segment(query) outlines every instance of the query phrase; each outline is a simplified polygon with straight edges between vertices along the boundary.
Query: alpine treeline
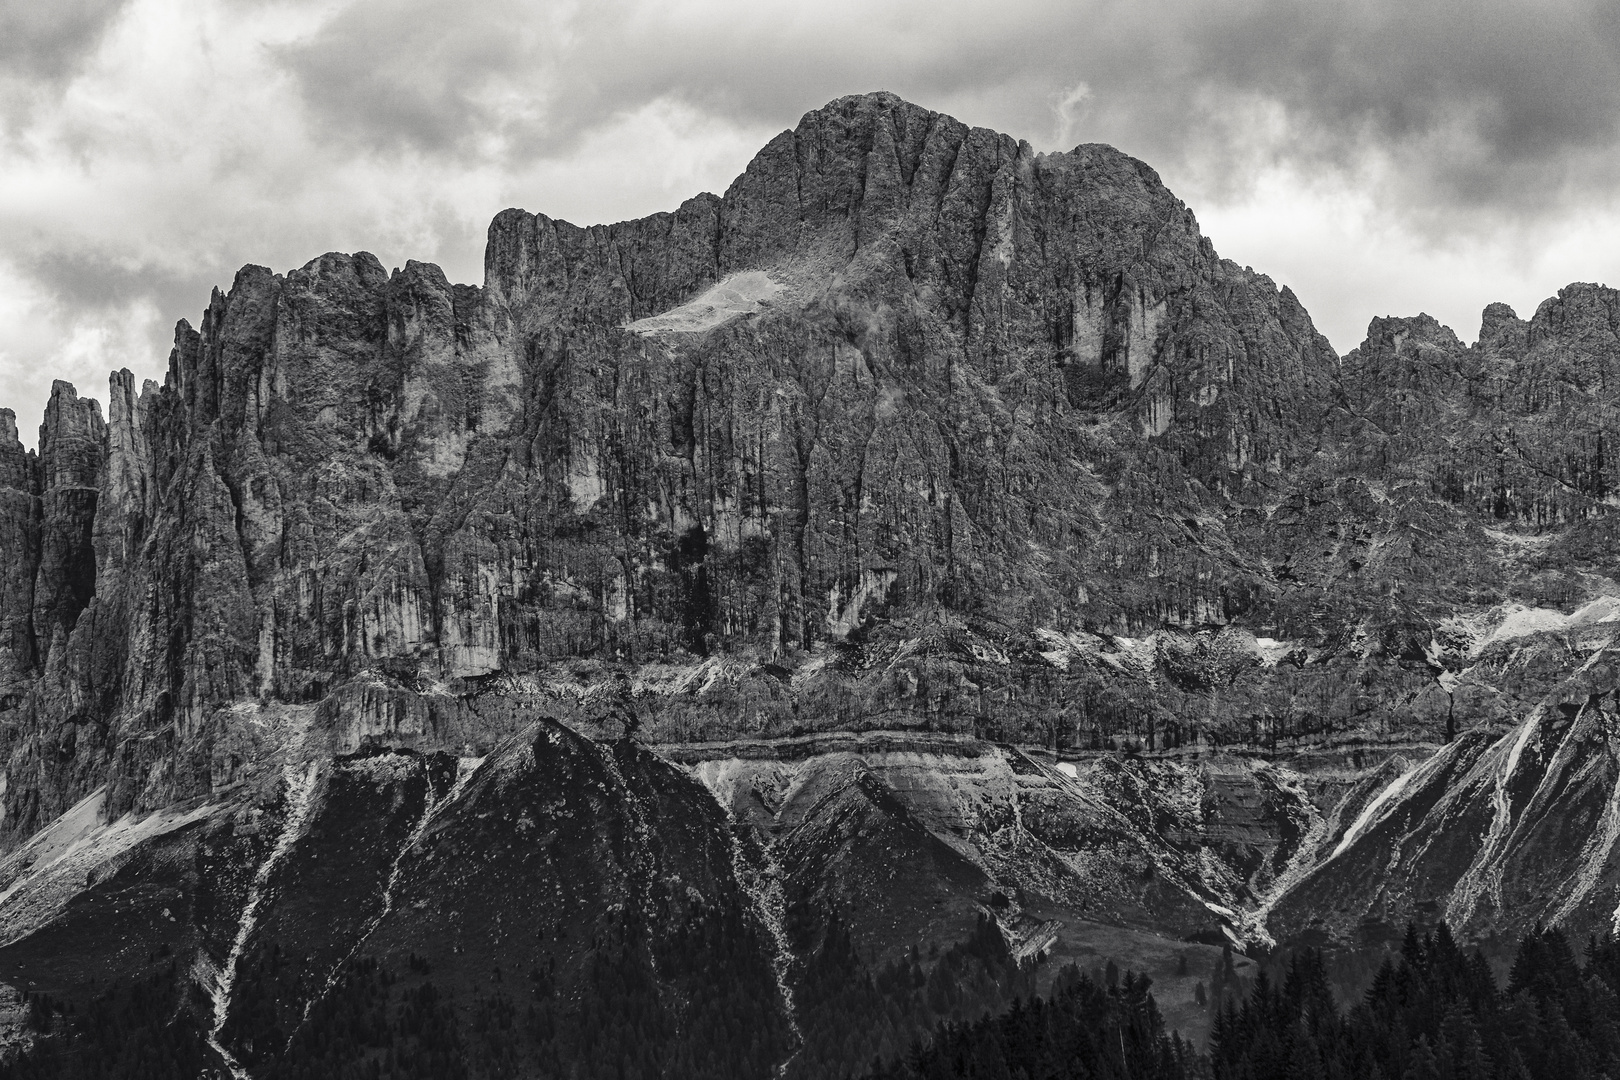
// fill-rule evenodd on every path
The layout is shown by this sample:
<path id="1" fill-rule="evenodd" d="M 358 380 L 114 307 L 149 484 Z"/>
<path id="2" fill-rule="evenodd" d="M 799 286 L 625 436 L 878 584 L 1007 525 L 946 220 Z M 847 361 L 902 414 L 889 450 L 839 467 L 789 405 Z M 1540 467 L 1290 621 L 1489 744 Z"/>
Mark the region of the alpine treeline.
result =
<path id="1" fill-rule="evenodd" d="M 1130 972 L 1098 980 L 1071 965 L 1058 973 L 1045 997 L 1033 994 L 1035 972 L 1013 961 L 994 922 L 983 920 L 970 940 L 926 959 L 916 953 L 875 973 L 862 970 L 839 923 L 800 983 L 804 1043 L 786 1058 L 788 1080 L 838 1080 L 860 1070 L 851 1058 L 865 1048 L 869 1080 L 1563 1080 L 1620 1078 L 1620 941 L 1590 941 L 1581 956 L 1559 929 L 1537 928 L 1522 941 L 1503 988 L 1480 953 L 1464 951 L 1444 924 L 1425 936 L 1410 928 L 1398 955 L 1386 959 L 1363 995 L 1348 1009 L 1336 1000 L 1322 953 L 1308 949 L 1260 970 L 1242 1001 L 1229 994 L 1217 1008 L 1207 1053 L 1167 1031 L 1146 977 Z M 480 1080 L 484 1077 L 677 1080 L 696 1076 L 764 1080 L 790 1048 L 774 1046 L 740 999 L 723 1006 L 739 1022 L 706 1024 L 701 1032 L 663 1032 L 651 984 L 634 958 L 609 948 L 597 956 L 587 999 L 559 1008 L 549 971 L 531 971 L 518 996 L 482 993 L 456 1003 L 432 984 L 425 961 L 396 976 L 369 959 L 347 964 L 339 983 L 289 1039 L 265 1009 L 247 1011 L 254 1043 L 277 1048 L 248 1067 L 265 1080 Z M 33 1048 L 0 1065 L 3 1080 L 193 1079 L 219 1069 L 195 1019 L 208 1003 L 172 964 L 145 982 L 114 987 L 82 1009 L 32 995 L 27 1023 L 40 1035 Z M 896 1054 L 896 1042 L 928 1023 L 933 1035 Z"/>
<path id="2" fill-rule="evenodd" d="M 1503 990 L 1480 953 L 1463 951 L 1444 924 L 1426 936 L 1409 927 L 1398 958 L 1387 958 L 1360 1002 L 1347 1010 L 1336 1003 L 1322 953 L 1305 949 L 1274 974 L 1262 969 L 1245 1001 L 1228 1000 L 1215 1017 L 1207 1055 L 1196 1054 L 1176 1035 L 1166 1033 L 1146 978 L 1129 973 L 1116 985 L 1106 987 L 1071 966 L 1059 975 L 1048 998 L 1017 1003 L 1010 1011 L 974 1022 L 939 1025 L 928 1045 L 915 1044 L 907 1055 L 873 1067 L 868 1080 L 1128 1080 L 1591 1080 L 1620 1077 L 1620 941 L 1590 941 L 1583 962 L 1560 929 L 1539 927 L 1523 939 Z"/>
<path id="3" fill-rule="evenodd" d="M 1014 959 L 996 922 L 981 915 L 971 936 L 942 952 L 932 948 L 926 957 L 913 946 L 909 954 L 874 970 L 863 962 L 843 921 L 835 914 L 829 919 L 822 944 L 805 966 L 794 997 L 802 1041 L 787 1070 L 788 1080 L 807 1080 L 814 1077 L 844 1078 L 893 1055 L 940 1024 L 999 1014 L 1020 1001 L 1035 998 L 1036 970 Z"/>
<path id="4" fill-rule="evenodd" d="M 1217 1017 L 1211 1038 L 1210 1061 L 1215 1080 L 1264 1080 L 1315 1076 L 1330 1080 L 1589 1080 L 1620 1075 L 1620 944 L 1612 939 L 1588 942 L 1583 965 L 1564 933 L 1556 928 L 1536 928 L 1521 943 L 1504 989 L 1500 989 L 1482 955 L 1463 951 L 1444 924 L 1425 937 L 1409 927 L 1398 961 L 1386 960 L 1360 1003 L 1346 1013 L 1335 1007 L 1320 952 L 1306 951 L 1296 956 L 1280 982 L 1263 974 L 1242 1006 L 1228 1005 Z"/>
<path id="5" fill-rule="evenodd" d="M 907 1055 L 886 1065 L 875 1063 L 868 1080 L 942 1080 L 959 1077 L 981 1080 L 1179 1080 L 1202 1075 L 1202 1063 L 1192 1048 L 1174 1034 L 1167 1035 L 1147 977 L 1128 972 L 1115 986 L 1105 987 L 1072 965 L 1060 972 L 1049 997 L 1016 1002 L 1009 1011 L 973 1022 L 940 1025 L 929 1046 L 915 1045 Z"/>
<path id="6" fill-rule="evenodd" d="M 0 1064 L 2 1080 L 98 1080 L 116 1077 L 122 1080 L 170 1080 L 201 1077 L 210 1061 L 201 1026 L 190 1019 L 202 996 L 171 960 L 148 978 L 137 982 L 113 984 L 84 1009 L 61 1005 L 46 995 L 30 994 L 26 1023 L 37 1038 L 32 1047 Z M 70 1032 L 75 1036 L 70 1047 L 62 1037 Z"/>

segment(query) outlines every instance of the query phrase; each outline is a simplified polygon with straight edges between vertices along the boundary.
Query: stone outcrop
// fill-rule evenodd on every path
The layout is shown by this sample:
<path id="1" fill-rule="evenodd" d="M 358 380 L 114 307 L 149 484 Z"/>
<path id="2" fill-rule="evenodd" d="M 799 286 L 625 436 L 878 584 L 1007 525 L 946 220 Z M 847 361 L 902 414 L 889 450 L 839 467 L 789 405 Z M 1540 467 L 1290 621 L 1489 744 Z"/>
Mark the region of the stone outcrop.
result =
<path id="1" fill-rule="evenodd" d="M 1053 155 L 877 93 L 833 102 L 769 143 L 728 190 L 646 219 L 587 228 L 513 209 L 491 222 L 482 286 L 451 285 L 436 266 L 330 253 L 286 274 L 246 266 L 193 326 L 179 324 L 164 385 L 112 375 L 106 410 L 57 383 L 34 453 L 0 410 L 0 831 L 13 848 L 78 806 L 102 824 L 237 803 L 274 785 L 289 764 L 417 754 L 386 814 L 350 821 L 349 850 L 402 848 L 406 818 L 446 792 L 420 765 L 519 745 L 620 794 L 646 781 L 649 819 L 697 792 L 667 761 L 700 775 L 717 805 L 689 862 L 711 869 L 728 828 L 735 873 L 805 926 L 842 911 L 851 945 L 875 965 L 926 936 L 945 946 L 995 909 L 1011 934 L 1068 920 L 1057 953 L 1082 961 L 1107 941 L 1354 940 L 1444 907 L 1485 937 L 1516 885 L 1479 889 L 1469 861 L 1407 867 L 1429 885 L 1392 890 L 1372 872 L 1397 833 L 1439 854 L 1446 820 L 1508 829 L 1488 868 L 1546 881 L 1579 882 L 1584 926 L 1620 901 L 1606 863 L 1489 809 L 1513 741 L 1535 723 L 1564 757 L 1513 759 L 1553 771 L 1533 820 L 1555 820 L 1565 794 L 1607 823 L 1601 701 L 1555 732 L 1565 699 L 1611 674 L 1619 573 L 1612 520 L 1620 292 L 1573 284 L 1527 319 L 1492 304 L 1472 347 L 1429 317 L 1376 319 L 1360 348 L 1338 359 L 1289 290 L 1222 258 L 1149 167 L 1103 145 Z M 189 818 L 171 839 L 207 881 L 215 857 L 261 858 L 253 843 L 202 845 Z M 217 1035 L 246 1052 L 253 1023 L 287 1023 L 313 999 L 287 995 Z M 302 904 L 376 893 L 384 867 L 367 864 Z M 450 929 L 412 908 L 390 958 Z M 183 943 L 219 965 L 231 949 L 208 915 Z M 330 970 L 353 925 L 284 968 Z M 638 861 L 599 900 L 641 896 Z M 251 906 L 242 882 L 205 903 L 233 913 Z M 788 933 L 792 969 L 827 944 Z M 318 875 L 290 848 L 280 873 Z M 903 865 L 915 895 L 882 892 Z M 537 718 L 567 744 L 534 741 Z"/>
<path id="2" fill-rule="evenodd" d="M 230 783 L 244 763 L 227 750 L 232 703 L 317 701 L 355 679 L 387 681 L 403 697 L 442 687 L 451 696 L 578 662 L 626 666 L 715 656 L 780 667 L 900 626 L 904 645 L 963 615 L 1000 638 L 1053 629 L 1223 626 L 1255 606 L 1263 576 L 1218 521 L 1222 501 L 1273 486 L 1313 450 L 1338 363 L 1290 293 L 1217 257 L 1189 213 L 1145 166 L 1103 146 L 1053 156 L 880 94 L 834 102 L 767 146 L 729 191 L 641 221 L 587 229 L 513 210 L 492 222 L 483 288 L 452 286 L 435 267 L 414 263 L 390 274 L 370 255 L 327 255 L 285 276 L 249 266 L 211 302 L 198 331 L 182 323 L 162 388 L 114 375 L 107 425 L 64 386 L 52 402 L 37 464 L 19 469 L 19 498 L 41 500 L 15 527 L 35 568 L 30 616 L 3 657 L 14 700 L 6 725 L 11 753 L 10 827 L 27 832 L 103 781 L 114 810 L 151 806 Z M 444 744 L 432 706 L 418 745 Z"/>
<path id="3" fill-rule="evenodd" d="M 0 409 L 0 568 L 0 663 L 0 702 L 15 709 L 28 687 L 35 667 L 35 644 L 33 616 L 34 581 L 39 549 L 39 473 L 36 455 L 25 450 L 19 439 L 14 412 Z"/>

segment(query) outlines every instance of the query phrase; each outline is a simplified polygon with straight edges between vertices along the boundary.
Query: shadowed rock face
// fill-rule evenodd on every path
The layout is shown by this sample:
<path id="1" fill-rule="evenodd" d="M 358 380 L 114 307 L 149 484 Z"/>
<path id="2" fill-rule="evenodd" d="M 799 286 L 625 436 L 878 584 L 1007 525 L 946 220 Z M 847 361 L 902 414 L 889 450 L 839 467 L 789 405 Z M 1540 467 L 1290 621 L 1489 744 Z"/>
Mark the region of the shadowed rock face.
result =
<path id="1" fill-rule="evenodd" d="M 462 1047 L 470 1058 L 501 1049 L 528 1066 L 582 1067 L 606 1050 L 579 1040 L 578 1028 L 607 1030 L 633 1042 L 613 1051 L 719 1062 L 726 1075 L 765 1075 L 790 1052 L 790 1027 L 776 970 L 778 951 L 752 897 L 737 880 L 735 844 L 719 807 L 696 782 L 633 744 L 601 745 L 542 721 L 482 760 L 386 752 L 285 767 L 285 780 L 131 826 L 74 821 L 72 834 L 35 842 L 32 861 L 6 894 L 4 962 L 13 981 L 87 1007 L 112 980 L 138 981 L 179 962 L 201 991 L 183 1003 L 178 1020 L 215 1033 L 221 1052 L 249 1070 L 277 1061 L 308 1039 L 331 1039 L 328 1019 L 353 992 L 356 973 L 378 963 L 412 991 L 426 985 L 462 1009 Z M 730 1025 L 741 1025 L 749 1039 L 706 1046 Z"/>
<path id="2" fill-rule="evenodd" d="M 33 614 L 34 579 L 39 549 L 39 472 L 35 455 L 25 450 L 18 438 L 14 412 L 0 409 L 0 700 L 15 709 L 29 685 L 35 666 L 35 644 Z"/>
<path id="3" fill-rule="evenodd" d="M 710 657 L 787 661 L 866 640 L 877 628 L 952 625 L 965 616 L 1030 643 L 1034 628 L 1220 626 L 1254 606 L 1260 584 L 1215 517 L 1220 497 L 1272 484 L 1315 447 L 1337 362 L 1291 294 L 1216 257 L 1188 212 L 1144 165 L 1103 146 L 1050 156 L 881 94 L 835 102 L 769 144 L 723 198 L 701 195 L 673 214 L 589 230 L 513 210 L 492 222 L 483 289 L 450 285 L 435 267 L 413 263 L 390 275 L 370 255 L 327 255 L 285 276 L 250 267 L 212 301 L 199 330 L 179 327 L 167 385 L 136 392 L 127 374 L 114 376 L 108 425 L 64 385 L 53 399 L 37 463 L 12 467 L 23 502 L 37 485 L 41 507 L 14 530 L 34 573 L 31 619 L 11 635 L 13 769 L 49 778 L 7 794 L 10 828 L 28 830 L 104 779 L 115 810 L 154 805 L 230 782 L 242 766 L 218 708 L 240 700 L 312 702 L 359 678 L 385 716 L 363 716 L 344 739 L 403 738 L 443 746 L 459 698 L 476 682 L 552 670 L 580 659 L 628 664 Z M 1163 514 L 1209 518 L 1213 532 L 1159 536 Z"/>
<path id="4" fill-rule="evenodd" d="M 450 284 L 436 266 L 330 253 L 284 275 L 249 266 L 177 335 L 164 386 L 113 374 L 106 410 L 58 382 L 33 452 L 0 410 L 0 791 L 10 947 L 43 957 L 62 897 L 108 889 L 40 860 L 39 831 L 152 823 L 153 836 L 112 833 L 101 879 L 196 906 L 161 939 L 215 972 L 235 950 L 261 988 L 215 1035 L 251 1058 L 274 1029 L 289 1039 L 345 957 L 422 961 L 463 981 L 498 961 L 513 881 L 547 891 L 548 931 L 612 942 L 633 982 L 690 913 L 657 864 L 666 853 L 707 906 L 693 924 L 741 944 L 727 962 L 783 999 L 763 1056 L 791 1052 L 793 987 L 834 944 L 873 966 L 967 938 L 992 910 L 1013 946 L 1092 962 L 1127 947 L 1164 960 L 1168 942 L 1381 941 L 1408 918 L 1447 915 L 1478 940 L 1502 941 L 1530 917 L 1600 929 L 1620 904 L 1609 685 L 1620 606 L 1612 519 L 1620 293 L 1573 284 L 1526 321 L 1493 304 L 1472 347 L 1428 317 L 1374 320 L 1365 343 L 1340 361 L 1287 288 L 1217 257 L 1189 212 L 1145 165 L 1102 145 L 1038 156 L 1025 144 L 879 94 L 833 101 L 769 143 L 728 190 L 642 220 L 585 228 L 511 209 L 491 222 L 482 287 Z M 284 768 L 326 767 L 310 847 L 255 840 L 252 809 L 280 821 Z M 454 785 L 449 759 L 522 759 L 523 785 L 483 778 L 431 815 Z M 529 849 L 551 834 L 573 836 L 555 865 Z M 466 871 L 427 858 L 442 831 Z M 546 939 L 523 940 L 536 965 L 562 957 Z M 401 767 L 375 783 L 358 776 L 383 758 Z M 349 862 L 309 862 L 328 840 Z M 657 993 L 686 994 L 678 964 Z M 646 833 L 618 835 L 633 804 Z M 641 922 L 597 917 L 636 904 Z"/>

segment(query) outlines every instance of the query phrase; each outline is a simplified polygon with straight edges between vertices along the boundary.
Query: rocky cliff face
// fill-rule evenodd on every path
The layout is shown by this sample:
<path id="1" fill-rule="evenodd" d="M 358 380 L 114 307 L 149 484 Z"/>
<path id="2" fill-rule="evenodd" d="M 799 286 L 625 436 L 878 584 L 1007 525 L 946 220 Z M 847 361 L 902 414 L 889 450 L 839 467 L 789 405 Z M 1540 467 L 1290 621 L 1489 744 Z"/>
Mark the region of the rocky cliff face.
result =
<path id="1" fill-rule="evenodd" d="M 485 288 L 452 287 L 435 268 L 413 263 L 391 276 L 370 256 L 326 256 L 285 277 L 251 267 L 211 303 L 199 331 L 179 328 L 168 384 L 141 392 L 116 375 L 106 430 L 64 386 L 52 404 L 36 466 L 38 542 L 22 541 L 34 575 L 31 619 L 5 659 L 23 693 L 11 728 L 16 771 L 60 776 L 7 798 L 12 828 L 27 831 L 106 778 L 115 810 L 153 806 L 230 781 L 240 764 L 219 709 L 240 701 L 312 702 L 357 679 L 381 681 L 348 736 L 436 740 L 441 719 L 476 684 L 541 675 L 580 661 L 628 666 L 724 656 L 755 672 L 896 628 L 913 650 L 969 617 L 970 648 L 1030 648 L 1034 630 L 1224 625 L 1254 606 L 1261 582 L 1218 519 L 1222 498 L 1258 490 L 1312 453 L 1324 401 L 1338 365 L 1290 294 L 1217 258 L 1187 212 L 1144 166 L 1101 146 L 1048 156 L 881 95 L 835 102 L 768 146 L 724 198 L 698 197 L 675 214 L 590 230 L 509 210 L 491 225 Z"/>
<path id="2" fill-rule="evenodd" d="M 18 984 L 89 999 L 109 971 L 147 979 L 171 957 L 209 997 L 194 1013 L 217 1058 L 262 1073 L 340 1021 L 332 996 L 405 1009 L 390 977 L 450 994 L 460 1023 L 497 1024 L 518 974 L 576 1004 L 592 985 L 630 986 L 663 1054 L 689 1059 L 716 1018 L 690 1011 L 705 948 L 758 1003 L 756 1044 L 726 1070 L 848 1068 L 946 1014 L 895 1003 L 902 1025 L 834 1046 L 845 1014 L 878 1007 L 830 989 L 828 971 L 881 971 L 932 945 L 979 1002 L 1026 990 L 1012 958 L 1133 961 L 1152 970 L 1184 1031 L 1208 1023 L 1191 999 L 1223 944 L 1372 943 L 1442 913 L 1487 944 L 1536 917 L 1600 927 L 1620 902 L 1606 705 L 1620 592 L 1613 534 L 1615 291 L 1572 285 L 1526 321 L 1493 304 L 1471 348 L 1429 318 L 1374 320 L 1366 343 L 1340 361 L 1289 290 L 1220 258 L 1150 168 L 1102 145 L 1052 155 L 880 94 L 835 101 L 768 144 L 728 191 L 643 220 L 586 228 L 510 209 L 491 223 L 483 286 L 451 285 L 435 266 L 329 253 L 286 275 L 247 266 L 176 339 L 164 386 L 113 374 L 106 409 L 58 383 L 33 452 L 0 410 L 0 741 L 5 761 L 0 953 L 31 971 Z M 591 1052 L 539 1024 L 533 1054 L 554 1064 Z"/>

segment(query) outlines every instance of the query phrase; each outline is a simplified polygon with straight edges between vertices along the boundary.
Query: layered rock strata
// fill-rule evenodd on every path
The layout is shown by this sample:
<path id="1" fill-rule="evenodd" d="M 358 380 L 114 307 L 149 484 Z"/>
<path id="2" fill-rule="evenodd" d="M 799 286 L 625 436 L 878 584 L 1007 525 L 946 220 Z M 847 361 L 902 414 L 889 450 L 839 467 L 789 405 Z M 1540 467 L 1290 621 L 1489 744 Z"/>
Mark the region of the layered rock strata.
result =
<path id="1" fill-rule="evenodd" d="M 1289 290 L 1221 258 L 1149 167 L 1105 146 L 1054 155 L 879 94 L 834 101 L 767 145 L 723 196 L 700 195 L 669 214 L 591 229 L 511 209 L 491 223 L 483 286 L 452 285 L 435 266 L 331 253 L 285 275 L 247 266 L 176 339 L 163 386 L 114 373 L 105 409 L 58 382 L 34 451 L 0 410 L 0 744 L 5 755 L 1 943 L 32 966 L 85 923 L 107 889 L 129 889 L 146 955 L 186 953 L 218 1001 L 205 1027 L 221 1052 L 253 1068 L 276 1032 L 291 1039 L 349 962 L 419 960 L 470 982 L 512 932 L 493 908 L 474 918 L 477 954 L 431 954 L 462 931 L 454 914 L 520 880 L 551 894 L 578 875 L 534 853 L 568 835 L 570 859 L 601 862 L 590 904 L 639 906 L 653 922 L 590 924 L 624 956 L 654 956 L 698 904 L 750 985 L 776 987 L 760 1053 L 782 1066 L 799 1038 L 792 1001 L 820 955 L 845 945 L 874 967 L 966 939 L 989 913 L 1012 949 L 1083 961 L 1146 955 L 1190 1002 L 1180 951 L 1312 940 L 1358 947 L 1440 914 L 1488 945 L 1543 917 L 1600 930 L 1620 907 L 1608 725 L 1620 586 L 1611 521 L 1619 293 L 1573 284 L 1526 320 L 1493 304 L 1472 347 L 1427 317 L 1375 320 L 1362 347 L 1338 359 Z M 41 983 L 87 995 L 91 952 L 69 949 Z M 289 831 L 286 776 L 322 779 Z M 674 969 L 657 991 L 675 1031 L 688 975 Z M 489 757 L 506 768 L 457 785 L 449 761 Z M 579 821 L 609 830 L 627 814 L 640 831 L 590 846 Z M 555 905 L 554 932 L 580 934 L 578 897 Z M 482 870 L 432 862 L 452 834 Z M 524 938 L 536 965 L 585 961 Z M 667 850 L 699 897 L 680 892 L 657 860 Z M 293 926 L 314 918 L 331 932 L 293 944 Z"/>

